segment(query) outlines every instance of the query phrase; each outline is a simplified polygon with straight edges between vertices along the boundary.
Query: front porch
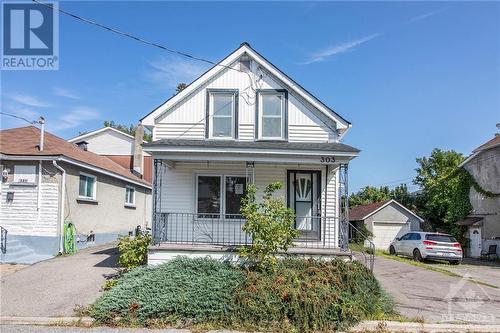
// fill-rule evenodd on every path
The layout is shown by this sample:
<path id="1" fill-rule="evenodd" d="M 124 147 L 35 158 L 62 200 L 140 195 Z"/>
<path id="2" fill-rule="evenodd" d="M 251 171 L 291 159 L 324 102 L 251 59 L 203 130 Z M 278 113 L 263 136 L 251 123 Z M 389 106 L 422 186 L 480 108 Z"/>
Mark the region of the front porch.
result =
<path id="1" fill-rule="evenodd" d="M 332 152 L 318 150 L 322 144 L 310 145 L 318 151 L 295 151 L 291 149 L 276 151 L 257 150 L 234 152 L 226 148 L 211 152 L 183 147 L 164 146 L 160 149 L 157 142 L 150 145 L 157 149 L 145 150 L 153 154 L 154 161 L 152 233 L 154 244 L 150 249 L 150 254 L 168 252 L 189 253 L 193 255 L 214 251 L 220 257 L 233 253 L 236 247 L 250 245 L 253 240 L 242 230 L 245 220 L 240 214 L 240 201 L 246 192 L 247 185 L 255 184 L 258 190 L 257 196 L 261 197 L 266 186 L 273 182 L 281 182 L 284 186 L 276 194 L 284 199 L 288 207 L 293 209 L 297 216 L 294 227 L 300 231 L 300 237 L 294 241 L 295 247 L 288 253 L 316 256 L 324 256 L 337 255 L 347 250 L 347 170 L 347 165 L 353 154 L 343 153 L 338 156 Z"/>

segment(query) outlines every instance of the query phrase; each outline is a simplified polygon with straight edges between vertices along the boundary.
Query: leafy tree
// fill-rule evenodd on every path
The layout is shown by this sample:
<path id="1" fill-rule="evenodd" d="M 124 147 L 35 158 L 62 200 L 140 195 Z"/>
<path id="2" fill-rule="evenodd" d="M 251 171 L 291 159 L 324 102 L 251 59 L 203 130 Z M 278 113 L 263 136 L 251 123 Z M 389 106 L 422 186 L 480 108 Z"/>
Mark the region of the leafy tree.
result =
<path id="1" fill-rule="evenodd" d="M 185 83 L 179 83 L 176 88 L 175 94 L 178 94 L 179 93 L 187 87 L 187 84 Z"/>
<path id="2" fill-rule="evenodd" d="M 420 166 L 416 169 L 417 175 L 414 182 L 422 188 L 422 214 L 430 223 L 434 229 L 451 232 L 458 236 L 456 233 L 457 229 L 455 225 L 458 215 L 463 215 L 464 211 L 470 211 L 470 203 L 460 203 L 464 206 L 460 214 L 455 214 L 451 211 L 457 211 L 455 201 L 460 192 L 464 192 L 464 178 L 460 176 L 458 166 L 464 159 L 463 155 L 454 151 L 445 151 L 438 149 L 434 149 L 429 157 L 417 158 L 417 162 Z M 467 187 L 465 191 L 470 190 Z"/>
<path id="3" fill-rule="evenodd" d="M 391 194 L 389 189 L 387 186 L 378 188 L 371 186 L 366 186 L 356 193 L 351 195 L 349 198 L 349 206 L 352 207 L 388 200 L 391 198 L 390 194 Z"/>
<path id="4" fill-rule="evenodd" d="M 295 219 L 295 214 L 292 209 L 287 208 L 283 198 L 279 197 L 274 197 L 273 194 L 283 186 L 280 182 L 275 182 L 268 185 L 265 190 L 262 202 L 257 203 L 256 192 L 257 188 L 253 184 L 248 186 L 246 195 L 242 200 L 241 214 L 247 219 L 242 228 L 244 232 L 250 236 L 252 240 L 252 245 L 248 247 L 242 247 L 239 251 L 240 256 L 247 258 L 259 268 L 274 268 L 277 263 L 277 256 L 280 251 L 287 251 L 288 248 L 293 245 L 293 239 L 299 237 L 299 232 L 293 226 Z"/>
<path id="5" fill-rule="evenodd" d="M 134 136 L 135 136 L 136 126 L 135 126 L 131 124 L 129 126 L 121 124 L 118 124 L 113 121 L 104 120 L 103 125 L 106 127 L 111 127 L 129 135 Z M 152 134 L 144 132 L 144 136 L 143 139 L 148 142 L 151 142 L 152 138 Z"/>

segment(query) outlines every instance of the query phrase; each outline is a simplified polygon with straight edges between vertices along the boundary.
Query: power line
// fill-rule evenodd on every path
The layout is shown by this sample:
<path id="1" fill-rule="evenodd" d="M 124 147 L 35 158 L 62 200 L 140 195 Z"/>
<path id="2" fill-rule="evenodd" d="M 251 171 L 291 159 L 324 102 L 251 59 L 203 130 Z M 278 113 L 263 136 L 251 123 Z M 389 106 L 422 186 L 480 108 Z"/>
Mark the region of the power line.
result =
<path id="1" fill-rule="evenodd" d="M 145 44 L 159 48 L 168 52 L 182 56 L 190 59 L 207 63 L 215 66 L 219 66 L 240 72 L 244 72 L 233 67 L 220 64 L 210 60 L 192 55 L 185 52 L 179 51 L 174 49 L 145 39 L 141 37 L 136 36 L 105 25 L 70 12 L 58 8 L 58 11 L 61 13 L 88 24 L 93 25 L 110 32 L 126 37 Z M 31 0 L 34 2 L 54 10 L 54 6 L 52 4 L 48 4 L 41 2 L 37 0 Z"/>
<path id="2" fill-rule="evenodd" d="M 9 116 L 15 118 L 22 120 L 32 125 L 37 124 L 38 124 L 38 121 L 31 121 L 23 117 L 8 113 L 2 112 L 0 112 L 1 115 Z"/>

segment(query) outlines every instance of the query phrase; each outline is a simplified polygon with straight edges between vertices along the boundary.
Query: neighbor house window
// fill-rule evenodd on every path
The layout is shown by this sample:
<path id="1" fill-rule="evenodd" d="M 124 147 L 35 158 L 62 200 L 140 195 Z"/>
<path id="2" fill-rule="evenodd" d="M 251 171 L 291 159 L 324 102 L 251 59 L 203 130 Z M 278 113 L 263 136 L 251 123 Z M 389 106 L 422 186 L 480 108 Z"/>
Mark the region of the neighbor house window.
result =
<path id="1" fill-rule="evenodd" d="M 82 198 L 87 199 L 91 199 L 95 200 L 96 196 L 96 177 L 88 174 L 82 173 L 80 173 L 79 184 L 79 197 Z"/>
<path id="2" fill-rule="evenodd" d="M 277 90 L 267 91 L 258 91 L 258 108 L 257 112 L 258 134 L 258 139 L 279 140 L 286 139 L 287 127 L 286 129 L 287 105 L 287 95 L 286 91 Z"/>
<path id="3" fill-rule="evenodd" d="M 242 176 L 216 175 L 199 175 L 197 178 L 197 212 L 200 217 L 213 218 L 219 218 L 221 215 L 228 219 L 240 218 L 241 200 L 246 192 L 246 178 Z"/>
<path id="4" fill-rule="evenodd" d="M 13 182 L 15 183 L 26 184 L 32 184 L 36 183 L 37 173 L 36 175 L 37 167 L 33 165 L 15 165 L 14 168 L 14 177 Z"/>
<path id="5" fill-rule="evenodd" d="M 135 205 L 135 188 L 127 186 L 125 189 L 125 204 L 128 205 Z"/>
<path id="6" fill-rule="evenodd" d="M 237 101 L 238 95 L 237 91 L 229 90 L 209 90 L 208 93 L 207 127 L 207 137 L 217 139 L 229 139 L 236 138 L 237 134 L 237 130 L 236 126 L 237 120 Z"/>

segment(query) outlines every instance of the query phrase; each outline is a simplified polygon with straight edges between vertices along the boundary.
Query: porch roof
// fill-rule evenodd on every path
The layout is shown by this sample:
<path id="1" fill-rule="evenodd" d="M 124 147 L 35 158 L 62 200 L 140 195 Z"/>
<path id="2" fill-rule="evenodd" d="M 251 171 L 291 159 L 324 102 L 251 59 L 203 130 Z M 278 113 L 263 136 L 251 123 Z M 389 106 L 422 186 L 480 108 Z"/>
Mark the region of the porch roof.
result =
<path id="1" fill-rule="evenodd" d="M 225 140 L 209 140 L 163 139 L 149 143 L 143 144 L 144 150 L 160 151 L 164 148 L 171 147 L 183 147 L 188 148 L 192 147 L 205 148 L 216 148 L 247 149 L 251 149 L 272 150 L 276 149 L 285 150 L 302 150 L 322 152 L 332 152 L 358 154 L 360 150 L 348 145 L 342 143 L 330 142 L 319 143 L 317 142 L 298 142 L 276 141 L 247 141 Z"/>
<path id="2" fill-rule="evenodd" d="M 335 157 L 335 160 L 342 161 L 348 161 L 357 156 L 360 150 L 342 143 L 332 142 L 325 142 L 321 143 L 313 142 L 262 141 L 213 140 L 175 139 L 163 139 L 149 143 L 143 144 L 144 150 L 154 155 L 168 158 L 172 158 L 189 155 L 201 159 L 214 160 L 212 159 L 251 160 L 257 161 L 273 159 L 284 159 L 294 157 L 300 157 L 311 162 L 315 160 L 320 156 L 326 156 Z"/>

